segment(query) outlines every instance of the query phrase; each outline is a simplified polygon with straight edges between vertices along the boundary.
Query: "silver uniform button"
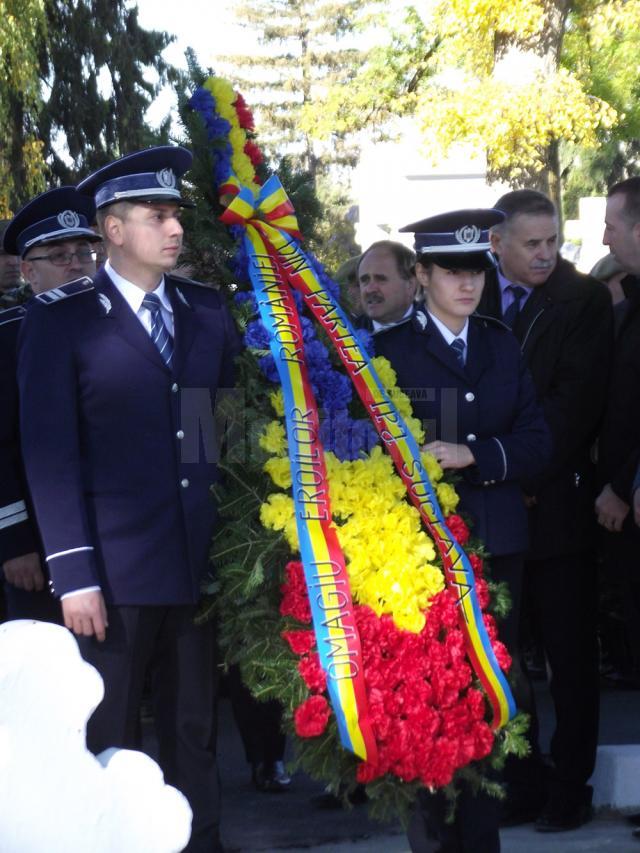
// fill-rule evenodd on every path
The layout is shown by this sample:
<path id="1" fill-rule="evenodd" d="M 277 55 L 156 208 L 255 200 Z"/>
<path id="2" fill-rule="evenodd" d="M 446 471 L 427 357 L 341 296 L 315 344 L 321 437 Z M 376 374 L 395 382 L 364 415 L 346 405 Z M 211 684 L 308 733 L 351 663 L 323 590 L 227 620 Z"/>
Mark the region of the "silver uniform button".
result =
<path id="1" fill-rule="evenodd" d="M 466 440 L 470 442 L 472 442 L 476 441 L 476 435 L 472 433 L 470 433 L 466 436 Z"/>
<path id="2" fill-rule="evenodd" d="M 475 396 L 473 392 L 467 392 L 465 395 L 465 399 L 467 402 L 471 402 L 475 400 Z"/>
<path id="3" fill-rule="evenodd" d="M 171 391 L 174 393 L 177 393 L 179 389 L 179 387 L 177 383 L 173 383 L 171 387 Z"/>
<path id="4" fill-rule="evenodd" d="M 176 434 L 176 438 L 180 440 L 182 440 L 184 437 L 184 431 L 180 430 L 178 430 Z"/>
<path id="5" fill-rule="evenodd" d="M 186 489 L 189 485 L 189 480 L 185 478 L 181 480 L 181 486 Z"/>

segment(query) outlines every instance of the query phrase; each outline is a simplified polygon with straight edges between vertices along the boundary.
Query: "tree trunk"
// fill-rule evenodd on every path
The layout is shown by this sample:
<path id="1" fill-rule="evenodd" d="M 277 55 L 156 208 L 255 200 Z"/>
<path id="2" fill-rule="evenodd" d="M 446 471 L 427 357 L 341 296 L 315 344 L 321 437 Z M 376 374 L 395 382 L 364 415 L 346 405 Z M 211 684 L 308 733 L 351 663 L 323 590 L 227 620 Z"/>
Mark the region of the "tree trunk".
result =
<path id="1" fill-rule="evenodd" d="M 24 123 L 24 109 L 21 95 L 17 91 L 10 94 L 9 102 L 9 113 L 11 117 L 12 132 L 7 144 L 10 173 L 13 179 L 13 184 L 10 199 L 10 206 L 14 211 L 19 208 L 28 200 L 25 196 L 25 183 L 24 146 L 25 142 Z"/>
<path id="2" fill-rule="evenodd" d="M 547 174 L 548 178 L 548 188 L 547 193 L 556 206 L 558 214 L 559 226 L 559 245 L 562 245 L 563 218 L 561 174 L 559 150 L 559 140 L 554 140 L 550 145 L 548 149 L 547 161 L 549 165 Z"/>

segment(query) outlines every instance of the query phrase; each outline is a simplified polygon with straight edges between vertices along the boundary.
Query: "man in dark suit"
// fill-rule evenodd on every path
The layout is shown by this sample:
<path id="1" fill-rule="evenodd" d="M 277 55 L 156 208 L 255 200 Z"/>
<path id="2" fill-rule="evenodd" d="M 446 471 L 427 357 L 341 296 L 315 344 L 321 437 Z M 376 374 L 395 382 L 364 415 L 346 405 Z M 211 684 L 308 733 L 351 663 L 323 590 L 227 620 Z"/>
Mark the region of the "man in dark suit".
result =
<path id="1" fill-rule="evenodd" d="M 184 792 L 194 813 L 189 853 L 220 850 L 217 764 L 215 753 L 214 638 L 212 624 L 195 626 L 194 618 L 215 518 L 210 489 L 217 476 L 217 449 L 211 439 L 216 391 L 232 385 L 237 341 L 235 327 L 219 293 L 210 287 L 170 276 L 182 247 L 181 207 L 188 204 L 181 195 L 177 180 L 191 165 L 191 154 L 183 148 L 166 146 L 132 154 L 101 169 L 80 184 L 78 190 L 95 199 L 98 221 L 109 259 L 91 283 L 76 283 L 37 297 L 24 322 L 19 361 L 23 450 L 26 469 L 55 591 L 61 598 L 65 624 L 76 633 L 83 657 L 97 668 L 105 683 L 105 697 L 88 724 L 88 746 L 96 753 L 109 746 L 130 747 L 137 744 L 137 717 L 145 673 L 150 673 L 160 764 L 167 782 Z"/>
<path id="2" fill-rule="evenodd" d="M 610 389 L 605 418 L 600 437 L 598 467 L 600 491 L 595 504 L 598 522 L 603 529 L 604 551 L 608 569 L 619 585 L 631 656 L 631 677 L 640 680 L 640 579 L 638 571 L 638 554 L 640 550 L 640 532 L 630 511 L 634 477 L 640 456 L 640 439 L 638 429 L 640 416 L 640 179 L 635 177 L 613 185 L 608 194 L 603 242 L 628 274 L 621 282 L 625 298 L 615 308 L 616 338 Z"/>
<path id="3" fill-rule="evenodd" d="M 415 254 L 409 248 L 398 242 L 385 240 L 375 242 L 361 255 L 356 268 L 356 272 L 360 293 L 360 301 L 364 314 L 358 324 L 376 332 L 408 320 L 412 313 L 417 287 L 414 269 L 415 263 Z"/>
<path id="4" fill-rule="evenodd" d="M 0 313 L 0 564 L 3 568 L 8 619 L 31 618 L 46 621 L 61 621 L 60 605 L 50 594 L 38 531 L 34 520 L 20 456 L 17 368 L 17 338 L 27 308 L 19 305 Z M 95 256 L 92 247 L 101 240 L 91 227 L 95 214 L 94 202 L 71 187 L 64 187 L 41 194 L 24 206 L 9 223 L 4 233 L 3 252 L 17 264 L 18 276 L 21 272 L 35 294 L 47 292 L 73 279 L 95 274 Z"/>
<path id="5" fill-rule="evenodd" d="M 508 767 L 510 801 L 505 820 L 512 823 L 535 819 L 538 831 L 559 831 L 575 828 L 591 817 L 591 788 L 586 784 L 593 771 L 597 746 L 599 710 L 598 679 L 598 650 L 596 634 L 597 590 L 593 522 L 594 472 L 590 453 L 603 412 L 610 359 L 612 327 L 611 301 L 605 286 L 578 272 L 570 263 L 558 257 L 558 220 L 554 204 L 542 193 L 522 189 L 503 196 L 494 207 L 507 215 L 504 221 L 492 229 L 492 247 L 499 260 L 499 269 L 489 273 L 478 313 L 499 318 L 514 330 L 554 438 L 554 457 L 543 475 L 524 482 L 532 541 L 526 559 L 523 604 L 542 643 L 551 673 L 551 687 L 557 723 L 551 744 L 552 777 L 547 781 L 537 742 L 537 724 L 530 690 L 532 758 Z"/>

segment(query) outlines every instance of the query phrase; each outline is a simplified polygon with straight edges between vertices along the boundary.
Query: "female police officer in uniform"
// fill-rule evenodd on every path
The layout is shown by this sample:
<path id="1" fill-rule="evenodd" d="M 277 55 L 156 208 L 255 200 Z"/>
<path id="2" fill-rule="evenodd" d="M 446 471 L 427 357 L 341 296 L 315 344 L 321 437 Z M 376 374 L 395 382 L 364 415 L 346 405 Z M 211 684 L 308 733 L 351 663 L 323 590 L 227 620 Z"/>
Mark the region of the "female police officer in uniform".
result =
<path id="1" fill-rule="evenodd" d="M 514 654 L 522 576 L 523 553 L 527 547 L 527 518 L 520 481 L 538 475 L 549 459 L 552 443 L 529 376 L 522 365 L 517 341 L 501 322 L 474 315 L 482 293 L 485 270 L 493 265 L 487 230 L 504 216 L 493 210 L 464 210 L 433 217 L 400 229 L 415 233 L 416 275 L 425 297 L 425 307 L 416 308 L 408 320 L 374 335 L 376 353 L 387 357 L 397 374 L 399 384 L 411 397 L 415 415 L 423 421 L 427 435 L 426 447 L 445 469 L 453 469 L 462 476 L 457 486 L 461 510 L 471 518 L 474 531 L 489 550 L 491 578 L 509 583 L 513 603 L 510 616 L 502 626 L 501 637 Z M 463 788 L 458 801 L 456 821 L 447 825 L 444 797 L 424 794 L 409 833 L 412 850 L 454 853 L 496 853 L 500 848 L 498 831 L 499 801 Z"/>

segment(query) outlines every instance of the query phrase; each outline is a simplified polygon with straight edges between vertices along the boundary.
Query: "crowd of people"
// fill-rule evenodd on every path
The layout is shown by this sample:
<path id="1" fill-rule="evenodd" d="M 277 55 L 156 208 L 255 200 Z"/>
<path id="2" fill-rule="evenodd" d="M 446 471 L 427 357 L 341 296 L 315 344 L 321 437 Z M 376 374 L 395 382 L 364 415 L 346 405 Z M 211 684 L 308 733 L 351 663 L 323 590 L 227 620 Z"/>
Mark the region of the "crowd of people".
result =
<path id="1" fill-rule="evenodd" d="M 219 290 L 175 275 L 182 244 L 180 177 L 190 168 L 191 154 L 182 147 L 164 146 L 122 157 L 72 187 L 54 189 L 37 197 L 4 224 L 0 254 L 0 466 L 0 550 L 6 617 L 54 620 L 75 632 L 83 657 L 98 669 L 105 684 L 105 698 L 88 724 L 89 749 L 140 746 L 140 704 L 145 684 L 149 686 L 163 775 L 186 794 L 195 816 L 189 851 L 220 850 L 217 780 L 215 752 L 217 672 L 213 622 L 195 625 L 194 618 L 215 522 L 209 491 L 218 476 L 215 456 L 190 429 L 195 398 L 183 389 L 206 389 L 206 404 L 212 411 L 218 389 L 234 385 L 234 359 L 242 343 Z M 500 777 L 508 792 L 504 804 L 462 786 L 454 824 L 446 822 L 444 798 L 423 792 L 409 832 L 412 849 L 491 853 L 499 850 L 498 826 L 533 821 L 540 832 L 575 829 L 590 818 L 599 715 L 598 577 L 603 571 L 620 586 L 633 672 L 640 674 L 640 576 L 635 572 L 640 513 L 640 181 L 634 177 L 609 189 L 603 242 L 612 253 L 597 278 L 580 273 L 558 254 L 559 220 L 553 202 L 535 190 L 519 190 L 500 197 L 492 209 L 453 211 L 409 225 L 415 251 L 393 241 L 376 242 L 342 268 L 345 302 L 356 325 L 372 331 L 376 353 L 389 359 L 429 436 L 425 447 L 443 467 L 458 472 L 461 507 L 489 552 L 491 578 L 508 584 L 512 607 L 500 630 L 513 658 L 512 681 L 518 707 L 531 715 L 529 758 L 510 761 Z M 253 708 L 236 671 L 231 678 L 232 697 L 256 784 L 264 790 L 286 789 L 279 707 Z M 550 756 L 541 755 L 533 689 L 524 648 L 525 630 L 539 640 L 549 673 L 556 720 Z"/>

